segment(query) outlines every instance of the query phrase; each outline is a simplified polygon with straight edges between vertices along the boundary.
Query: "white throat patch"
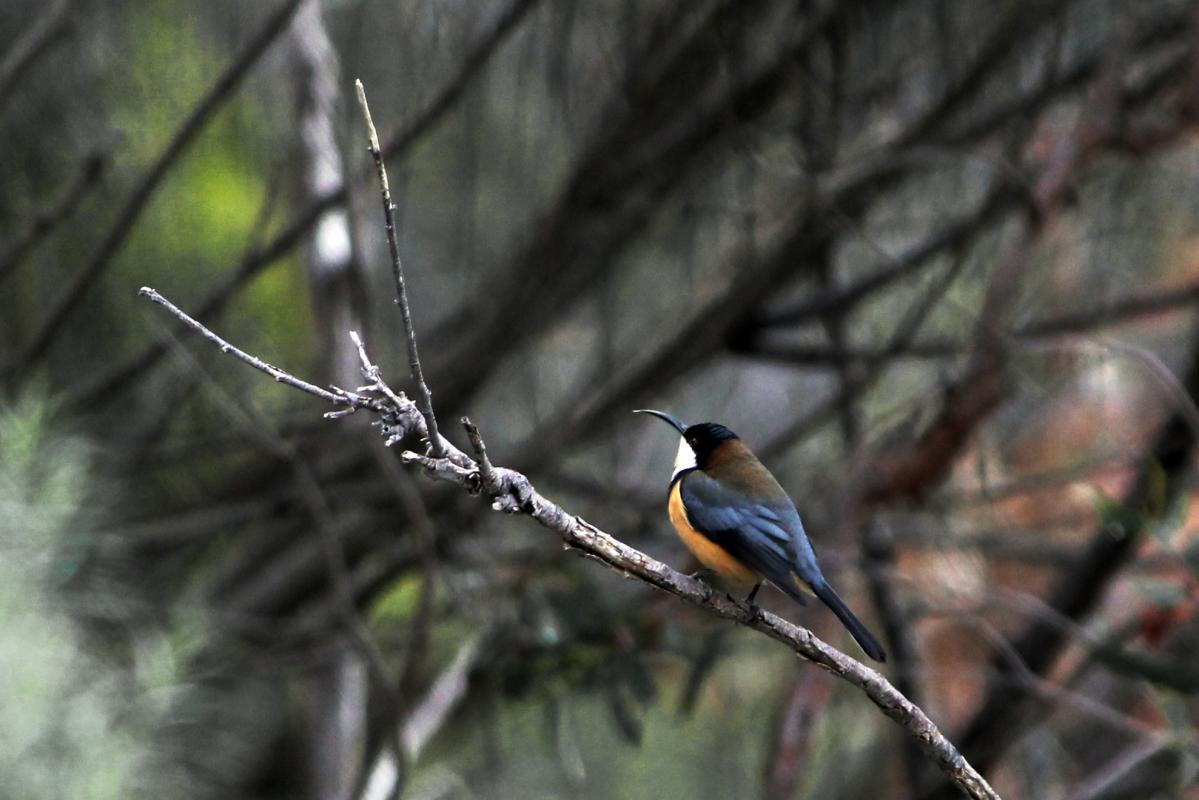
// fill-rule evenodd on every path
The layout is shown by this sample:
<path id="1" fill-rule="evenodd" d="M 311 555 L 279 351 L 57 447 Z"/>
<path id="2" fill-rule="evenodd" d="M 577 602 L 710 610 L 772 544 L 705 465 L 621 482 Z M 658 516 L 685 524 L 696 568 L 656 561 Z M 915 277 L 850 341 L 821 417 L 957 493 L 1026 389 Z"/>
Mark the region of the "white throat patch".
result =
<path id="1" fill-rule="evenodd" d="M 671 480 L 673 481 L 682 472 L 689 469 L 695 468 L 697 464 L 695 453 L 687 442 L 685 438 L 680 437 L 680 442 L 674 463 L 673 471 Z"/>

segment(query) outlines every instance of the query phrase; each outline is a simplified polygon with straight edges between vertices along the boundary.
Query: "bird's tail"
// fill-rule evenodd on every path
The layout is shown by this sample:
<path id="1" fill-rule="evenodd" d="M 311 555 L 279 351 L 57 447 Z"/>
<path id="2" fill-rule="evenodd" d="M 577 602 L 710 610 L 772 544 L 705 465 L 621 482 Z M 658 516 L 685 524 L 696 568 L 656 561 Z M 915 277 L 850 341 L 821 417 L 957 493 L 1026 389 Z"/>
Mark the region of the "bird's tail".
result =
<path id="1" fill-rule="evenodd" d="M 878 641 L 846 605 L 828 583 L 822 580 L 817 583 L 810 584 L 812 590 L 817 597 L 827 605 L 840 620 L 865 653 L 871 658 L 879 662 L 885 662 L 886 656 L 885 651 Z"/>

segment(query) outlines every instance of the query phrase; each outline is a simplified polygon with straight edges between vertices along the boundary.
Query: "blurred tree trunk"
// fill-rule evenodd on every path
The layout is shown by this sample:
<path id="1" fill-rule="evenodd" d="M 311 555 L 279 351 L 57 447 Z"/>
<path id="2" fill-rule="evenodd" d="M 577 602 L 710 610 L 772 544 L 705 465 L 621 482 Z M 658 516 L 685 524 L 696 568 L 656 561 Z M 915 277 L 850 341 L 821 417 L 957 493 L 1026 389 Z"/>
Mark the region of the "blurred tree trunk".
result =
<path id="1" fill-rule="evenodd" d="M 334 642 L 333 653 L 309 676 L 303 689 L 310 701 L 306 705 L 310 772 L 308 790 L 313 800 L 346 800 L 352 794 L 365 735 L 368 684 L 366 668 L 344 632 Z M 346 183 L 346 167 L 335 135 L 342 93 L 339 58 L 326 28 L 320 0 L 307 0 L 298 12 L 291 33 L 291 53 L 294 81 L 305 206 Z M 361 381 L 356 353 L 346 332 L 363 328 L 363 307 L 360 275 L 348 213 L 343 206 L 323 213 L 311 233 L 305 261 L 314 315 L 319 371 L 336 385 L 355 386 Z"/>

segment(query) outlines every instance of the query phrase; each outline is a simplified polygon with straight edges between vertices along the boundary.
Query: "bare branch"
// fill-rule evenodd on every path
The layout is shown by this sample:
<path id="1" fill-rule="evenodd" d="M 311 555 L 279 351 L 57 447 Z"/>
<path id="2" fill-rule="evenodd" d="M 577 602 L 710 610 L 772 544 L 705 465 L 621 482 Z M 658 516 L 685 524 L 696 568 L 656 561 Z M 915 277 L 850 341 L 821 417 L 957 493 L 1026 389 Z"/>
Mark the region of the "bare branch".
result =
<path id="1" fill-rule="evenodd" d="M 335 528 L 333 510 L 327 494 L 314 470 L 290 442 L 278 433 L 247 404 L 239 402 L 224 392 L 193 355 L 176 339 L 176 347 L 192 368 L 234 425 L 272 457 L 289 466 L 297 484 L 297 496 L 308 511 L 319 539 L 333 592 L 335 612 L 374 675 L 376 681 L 386 694 L 394 694 L 396 685 L 381 649 L 359 612 L 355 602 L 350 569 L 342 541 Z"/>
<path id="2" fill-rule="evenodd" d="M 160 305 L 190 328 L 218 346 L 222 352 L 231 354 L 252 367 L 269 375 L 277 382 L 283 383 L 337 405 L 357 407 L 366 407 L 371 404 L 361 397 L 357 403 L 351 398 L 356 396 L 346 392 L 336 393 L 321 388 L 296 377 L 232 345 L 188 315 L 151 287 L 141 287 L 139 294 Z"/>
<path id="3" fill-rule="evenodd" d="M 355 86 L 369 136 L 369 149 L 375 164 L 379 180 L 396 294 L 396 303 L 401 312 L 408 352 L 411 375 L 418 388 L 419 398 L 418 406 L 425 419 L 431 452 L 437 457 L 443 457 L 444 453 L 432 404 L 431 393 L 425 380 L 419 358 L 417 344 L 404 279 L 401 258 L 399 253 L 393 205 L 384 161 L 362 82 L 356 79 Z"/>
<path id="4" fill-rule="evenodd" d="M 827 644 L 806 629 L 790 623 L 773 614 L 737 602 L 612 537 L 581 518 L 570 514 L 538 493 L 526 476 L 512 470 L 498 469 L 503 491 L 512 501 L 504 510 L 519 511 L 559 534 L 568 548 L 572 547 L 631 578 L 639 579 L 716 615 L 749 627 L 790 647 L 793 651 L 862 690 L 880 709 L 915 737 L 923 749 L 963 792 L 974 798 L 998 798 L 997 794 L 967 762 L 922 710 L 910 702 L 882 675 Z M 478 480 L 477 471 L 466 470 L 447 460 L 431 459 L 415 453 L 404 453 L 405 461 L 422 464 L 432 477 L 470 488 L 470 482 Z"/>
<path id="5" fill-rule="evenodd" d="M 886 715 L 902 726 L 955 785 L 972 798 L 998 800 L 998 795 L 919 707 L 910 702 L 883 675 L 832 647 L 807 630 L 766 611 L 739 602 L 629 546 L 539 494 L 525 475 L 511 469 L 493 468 L 498 490 L 493 507 L 512 513 L 523 513 L 559 535 L 566 545 L 620 573 L 656 587 L 717 616 L 736 622 L 781 642 L 800 655 L 863 691 Z M 381 415 L 389 442 L 399 442 L 414 433 L 425 435 L 424 418 L 411 401 L 401 395 L 380 396 L 372 386 L 373 401 L 341 389 L 334 394 L 288 374 L 222 340 L 189 317 L 152 289 L 143 289 L 142 294 L 159 303 L 222 349 L 279 381 L 338 404 L 370 409 Z M 478 492 L 482 485 L 479 465 L 447 441 L 441 440 L 447 455 L 436 459 L 410 451 L 402 454 L 404 462 L 421 464 L 430 476 Z M 362 359 L 369 363 L 363 347 Z"/>

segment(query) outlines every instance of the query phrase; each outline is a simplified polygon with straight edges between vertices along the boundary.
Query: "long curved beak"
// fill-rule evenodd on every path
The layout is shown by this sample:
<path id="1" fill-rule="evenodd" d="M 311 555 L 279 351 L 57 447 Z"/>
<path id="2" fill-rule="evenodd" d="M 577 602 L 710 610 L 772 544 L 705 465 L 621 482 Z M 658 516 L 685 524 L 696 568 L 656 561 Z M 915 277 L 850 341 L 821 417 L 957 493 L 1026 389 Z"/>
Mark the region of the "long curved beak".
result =
<path id="1" fill-rule="evenodd" d="M 652 415 L 661 419 L 671 425 L 682 435 L 688 426 L 676 418 L 664 412 L 651 409 L 636 409 L 633 413 L 644 413 Z"/>

